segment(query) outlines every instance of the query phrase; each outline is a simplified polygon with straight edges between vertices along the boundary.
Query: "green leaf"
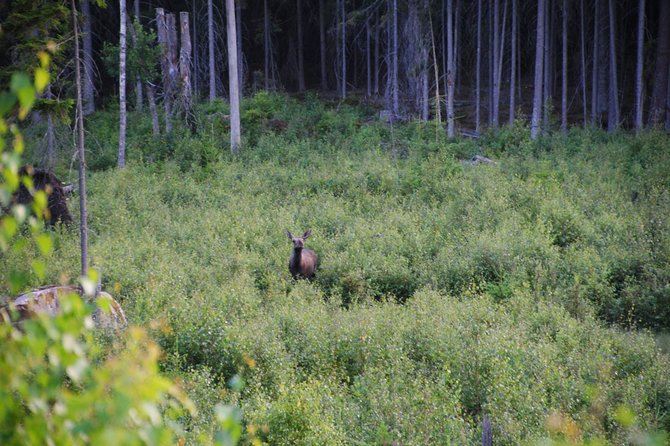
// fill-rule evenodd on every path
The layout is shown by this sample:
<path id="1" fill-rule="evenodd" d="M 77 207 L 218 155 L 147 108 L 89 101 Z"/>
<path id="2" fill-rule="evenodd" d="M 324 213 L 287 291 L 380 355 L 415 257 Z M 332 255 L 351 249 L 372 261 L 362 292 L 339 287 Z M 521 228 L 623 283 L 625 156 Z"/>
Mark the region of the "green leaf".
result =
<path id="1" fill-rule="evenodd" d="M 11 78 L 10 85 L 10 90 L 14 93 L 18 95 L 19 91 L 20 91 L 26 88 L 32 87 L 30 79 L 28 75 L 24 73 L 14 73 Z"/>
<path id="2" fill-rule="evenodd" d="M 6 92 L 1 94 L 0 95 L 0 116 L 6 116 L 11 110 L 14 106 L 16 102 L 16 95 L 12 93 Z"/>
<path id="3" fill-rule="evenodd" d="M 36 68 L 35 73 L 35 86 L 37 91 L 41 93 L 46 87 L 50 81 L 50 77 L 48 71 L 43 68 Z"/>
<path id="4" fill-rule="evenodd" d="M 40 260 L 33 260 L 31 263 L 32 268 L 39 280 L 44 280 L 44 279 L 46 275 L 46 265 L 44 261 Z"/>
<path id="5" fill-rule="evenodd" d="M 18 229 L 18 225 L 15 218 L 11 216 L 5 216 L 2 220 L 2 224 L 1 224 L 3 235 L 8 239 L 14 236 Z"/>
<path id="6" fill-rule="evenodd" d="M 41 234 L 36 237 L 36 241 L 39 249 L 42 255 L 46 256 L 51 252 L 53 245 L 52 239 L 49 234 Z"/>

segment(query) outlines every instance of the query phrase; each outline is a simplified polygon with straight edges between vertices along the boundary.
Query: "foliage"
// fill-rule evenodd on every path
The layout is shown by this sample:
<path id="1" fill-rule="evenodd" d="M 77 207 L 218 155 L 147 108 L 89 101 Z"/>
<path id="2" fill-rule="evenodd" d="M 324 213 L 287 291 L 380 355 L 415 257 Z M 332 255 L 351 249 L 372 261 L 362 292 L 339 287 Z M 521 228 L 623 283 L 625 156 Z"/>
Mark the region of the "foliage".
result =
<path id="1" fill-rule="evenodd" d="M 95 444 L 112 442 L 116 444 L 166 444 L 174 441 L 176 432 L 169 419 L 174 416 L 173 412 L 186 408 L 195 411 L 191 403 L 175 384 L 159 375 L 157 365 L 159 348 L 149 340 L 140 328 L 130 329 L 124 341 L 114 348 L 119 352 L 106 358 L 97 358 L 92 337 L 90 311 L 77 295 L 60 300 L 61 313 L 53 318 L 46 315 L 23 323 L 20 330 L 7 323 L 0 324 L 0 383 L 0 397 L 3 402 L 0 420 L 0 439 L 6 444 Z"/>
<path id="2" fill-rule="evenodd" d="M 59 296 L 57 315 L 39 314 L 29 320 L 19 321 L 17 311 L 3 299 L 0 313 L 0 444 L 169 444 L 185 440 L 175 417 L 187 410 L 192 418 L 197 415 L 196 408 L 174 382 L 160 375 L 158 365 L 160 350 L 141 328 L 131 328 L 123 338 L 112 341 L 101 334 L 94 336 L 91 309 L 78 295 Z M 7 116 L 16 108 L 18 120 L 24 119 L 34 104 L 36 93 L 43 91 L 49 81 L 49 53 L 40 52 L 40 67 L 34 70 L 34 80 L 22 73 L 13 74 L 9 91 L 0 94 L 0 203 L 3 214 L 0 227 L 0 260 L 10 259 L 10 265 L 3 266 L 2 287 L 13 294 L 25 288 L 31 280 L 43 281 L 47 270 L 45 260 L 52 251 L 53 238 L 43 230 L 42 219 L 47 203 L 47 193 L 33 190 L 30 178 L 18 176 L 25 143 L 16 123 L 8 124 Z M 204 444 L 236 445 L 242 434 L 240 411 L 232 407 L 216 404 L 209 436 L 197 437 Z M 30 216 L 26 206 L 13 204 L 12 195 L 22 183 L 34 194 L 32 207 L 36 216 Z M 30 262 L 13 262 L 23 255 L 33 258 Z M 27 222 L 30 227 L 29 235 L 20 227 Z M 38 251 L 28 244 L 28 237 L 32 238 Z M 85 290 L 91 281 L 81 278 Z"/>
<path id="3" fill-rule="evenodd" d="M 482 415 L 490 415 L 497 445 L 554 442 L 630 444 L 645 436 L 662 438 L 670 428 L 670 362 L 641 327 L 667 330 L 670 231 L 663 215 L 670 214 L 670 147 L 667 136 L 658 132 L 613 137 L 590 129 L 531 141 L 522 125 L 476 141 L 450 141 L 434 132 L 434 123 L 383 124 L 362 107 L 326 104 L 311 94 L 303 104 L 285 96 L 263 93 L 245 101 L 248 144 L 238 159 L 226 154 L 225 103 L 201 104 L 197 112 L 212 124 L 194 137 L 178 127 L 172 136 L 153 145 L 148 117 L 138 116 L 129 154 L 133 162 L 123 171 L 102 170 L 91 176 L 92 256 L 134 320 L 149 327 L 166 354 L 164 369 L 181 379 L 206 418 L 183 419 L 193 438 L 215 432 L 208 420 L 220 399 L 245 411 L 243 441 L 276 444 L 465 444 L 478 442 Z M 307 245 L 321 256 L 321 266 L 313 283 L 291 281 L 287 266 L 290 248 L 282 229 L 314 231 Z M 52 270 L 76 274 L 77 265 L 72 233 L 55 233 Z M 113 111 L 92 116 L 93 157 L 107 154 L 107 141 L 115 138 Z M 496 157 L 493 165 L 468 166 L 458 161 L 478 153 Z M 228 392 L 225 385 L 237 375 L 245 384 L 241 392 Z M 267 125 L 274 119 L 287 123 L 281 130 Z M 28 261 L 26 252 L 13 257 L 13 262 Z"/>
<path id="4" fill-rule="evenodd" d="M 161 52 L 160 46 L 157 45 L 157 38 L 155 33 L 151 28 L 146 28 L 136 20 L 132 24 L 133 30 L 130 30 L 132 44 L 127 46 L 127 75 L 129 79 L 133 79 L 138 76 L 142 81 L 152 82 L 156 80 L 159 74 L 158 68 Z M 114 77 L 119 77 L 119 44 L 103 43 L 102 58 L 106 68 L 110 75 Z"/>

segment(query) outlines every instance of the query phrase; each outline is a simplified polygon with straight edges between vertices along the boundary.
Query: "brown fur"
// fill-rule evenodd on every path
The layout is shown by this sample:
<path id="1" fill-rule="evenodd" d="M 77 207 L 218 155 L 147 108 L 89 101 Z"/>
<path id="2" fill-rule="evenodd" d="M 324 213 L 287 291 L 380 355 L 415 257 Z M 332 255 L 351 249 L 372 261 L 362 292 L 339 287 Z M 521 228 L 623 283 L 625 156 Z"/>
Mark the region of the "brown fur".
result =
<path id="1" fill-rule="evenodd" d="M 72 218 L 67 207 L 66 195 L 62 183 L 53 173 L 43 169 L 37 169 L 30 166 L 23 166 L 19 173 L 21 177 L 28 176 L 32 177 L 33 185 L 35 190 L 45 190 L 48 195 L 47 211 L 45 217 L 45 221 L 52 226 L 59 222 L 68 225 L 72 223 Z M 21 183 L 18 190 L 16 192 L 13 200 L 15 204 L 30 205 L 33 200 L 33 196 L 29 190 Z"/>
<path id="2" fill-rule="evenodd" d="M 318 255 L 313 251 L 304 247 L 304 242 L 311 234 L 311 230 L 305 231 L 302 237 L 293 237 L 291 233 L 287 230 L 285 230 L 290 240 L 292 241 L 294 248 L 289 260 L 289 271 L 294 279 L 309 279 L 314 278 L 318 264 Z"/>

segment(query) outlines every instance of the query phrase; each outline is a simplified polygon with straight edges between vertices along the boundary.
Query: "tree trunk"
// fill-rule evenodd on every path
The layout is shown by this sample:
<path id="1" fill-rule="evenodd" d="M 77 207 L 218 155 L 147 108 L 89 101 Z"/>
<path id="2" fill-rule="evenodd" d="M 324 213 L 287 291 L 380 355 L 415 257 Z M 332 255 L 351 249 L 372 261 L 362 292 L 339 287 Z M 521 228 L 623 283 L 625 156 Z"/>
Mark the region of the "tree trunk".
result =
<path id="1" fill-rule="evenodd" d="M 670 2 L 666 0 L 660 2 L 660 6 L 658 36 L 658 43 L 656 51 L 656 59 L 653 80 L 653 85 L 649 115 L 649 122 L 652 126 L 662 123 L 665 116 L 665 108 L 668 85 L 668 69 L 670 57 Z"/>
<path id="2" fill-rule="evenodd" d="M 240 114 L 239 90 L 238 79 L 237 75 L 229 75 L 230 104 L 230 124 L 231 152 L 234 156 L 238 154 L 241 141 Z M 237 39 L 234 0 L 226 0 L 227 28 L 227 39 L 228 55 L 229 73 L 237 73 Z"/>
<path id="3" fill-rule="evenodd" d="M 552 108 L 552 101 L 551 80 L 552 70 L 552 40 L 553 30 L 551 26 L 552 8 L 552 0 L 545 0 L 545 15 L 544 13 L 545 23 L 544 52 L 544 57 L 543 74 L 544 78 L 543 87 L 543 128 L 545 131 L 549 131 L 550 123 L 550 112 Z"/>
<path id="4" fill-rule="evenodd" d="M 342 39 L 341 44 L 342 66 L 341 77 L 342 86 L 341 87 L 341 97 L 342 99 L 346 98 L 347 80 L 347 75 L 346 62 L 347 58 L 346 47 L 346 17 L 345 0 L 341 0 L 341 18 L 342 22 L 341 25 L 342 29 L 341 38 Z"/>
<path id="5" fill-rule="evenodd" d="M 176 19 L 175 14 L 165 14 L 166 20 L 167 51 L 166 56 L 168 64 L 168 81 L 164 91 L 165 118 L 166 122 L 165 126 L 167 134 L 172 131 L 172 125 L 173 103 L 179 74 L 178 61 L 178 44 L 176 28 Z"/>
<path id="6" fill-rule="evenodd" d="M 447 50 L 447 91 L 446 108 L 447 130 L 447 134 L 449 138 L 455 137 L 454 120 L 454 49 L 453 18 L 453 0 L 447 0 L 446 22 L 447 44 L 446 52 Z"/>
<path id="7" fill-rule="evenodd" d="M 392 12 L 393 18 L 393 22 L 392 26 L 393 30 L 393 39 L 392 62 L 393 66 L 392 73 L 392 87 L 393 109 L 392 114 L 394 119 L 399 116 L 400 112 L 399 97 L 398 65 L 398 11 L 397 0 L 393 0 L 393 8 Z"/>
<path id="8" fill-rule="evenodd" d="M 454 77 L 455 89 L 454 98 L 460 90 L 460 84 L 461 82 L 459 73 L 460 67 L 460 58 L 461 52 L 459 49 L 459 21 L 461 5 L 461 0 L 456 0 L 455 8 L 453 18 L 453 27 L 454 33 L 453 42 L 454 64 Z"/>
<path id="9" fill-rule="evenodd" d="M 216 76 L 215 67 L 214 34 L 213 4 L 213 0 L 208 0 L 207 6 L 208 8 L 208 28 L 209 62 L 209 101 L 212 102 L 216 99 Z M 159 42 L 160 40 L 160 32 L 159 34 Z"/>
<path id="10" fill-rule="evenodd" d="M 494 62 L 495 47 L 493 33 L 494 35 L 494 22 L 493 13 L 494 9 L 493 0 L 489 0 L 488 17 L 488 38 L 489 42 L 488 47 L 488 64 L 487 68 L 488 76 L 488 124 L 491 125 L 493 120 L 493 110 L 494 72 L 495 60 Z"/>
<path id="11" fill-rule="evenodd" d="M 620 116 L 619 118 L 618 79 L 617 72 L 616 49 L 615 44 L 616 40 L 615 19 L 616 12 L 614 6 L 613 1 L 609 0 L 609 52 L 610 70 L 608 120 L 608 132 L 614 132 L 619 126 Z"/>
<path id="12" fill-rule="evenodd" d="M 180 30 L 181 40 L 179 62 L 180 83 L 181 89 L 180 95 L 182 108 L 186 122 L 192 133 L 195 133 L 196 127 L 195 114 L 193 110 L 192 93 L 191 79 L 190 75 L 191 59 L 192 50 L 191 45 L 189 27 L 189 12 L 180 12 Z"/>
<path id="13" fill-rule="evenodd" d="M 82 277 L 88 277 L 88 237 L 87 214 L 86 172 L 84 128 L 82 96 L 82 88 L 80 60 L 79 35 L 75 0 L 71 0 L 75 47 L 75 74 L 76 96 L 76 105 L 77 149 L 79 160 L 79 185 L 80 207 L 80 237 L 81 259 L 81 273 Z"/>
<path id="14" fill-rule="evenodd" d="M 585 128 L 587 124 L 587 97 L 586 74 L 586 55 L 585 36 L 584 13 L 584 0 L 580 0 L 580 46 L 581 68 L 582 105 L 583 113 L 583 124 Z"/>
<path id="15" fill-rule="evenodd" d="M 377 97 L 379 94 L 379 82 L 380 62 L 379 53 L 379 26 L 380 28 L 379 19 L 379 14 L 377 11 L 375 14 L 374 45 L 374 93 Z"/>
<path id="16" fill-rule="evenodd" d="M 325 22 L 324 13 L 325 15 L 324 4 L 324 0 L 319 0 L 319 27 L 320 49 L 320 58 L 321 80 L 320 87 L 321 85 L 321 90 L 327 90 L 328 86 L 327 78 L 326 59 L 327 58 L 326 51 L 326 45 Z"/>
<path id="17" fill-rule="evenodd" d="M 563 0 L 562 5 L 562 72 L 561 105 L 561 129 L 564 133 L 567 129 L 567 56 L 567 45 L 568 41 L 567 36 L 568 9 L 568 4 L 567 0 Z"/>
<path id="18" fill-rule="evenodd" d="M 477 32 L 476 65 L 475 73 L 476 81 L 475 104 L 475 129 L 478 133 L 480 129 L 480 112 L 481 96 L 480 98 L 481 88 L 480 84 L 481 78 L 481 42 L 482 0 L 478 0 L 477 19 Z"/>
<path id="19" fill-rule="evenodd" d="M 491 117 L 490 122 L 493 128 L 498 128 L 498 108 L 499 102 L 498 100 L 499 82 L 497 74 L 499 63 L 500 33 L 499 14 L 499 0 L 493 0 L 493 45 L 492 49 L 493 53 L 493 60 L 490 74 L 493 79 L 491 97 L 492 95 L 491 104 Z"/>
<path id="20" fill-rule="evenodd" d="M 428 6 L 429 23 L 432 48 L 432 52 L 434 72 L 435 86 L 435 108 L 436 130 L 436 138 L 437 136 L 437 129 L 441 127 L 441 107 L 440 100 L 439 77 L 439 70 L 437 58 L 437 54 L 435 38 L 433 28 L 433 24 L 431 12 Z"/>
<path id="21" fill-rule="evenodd" d="M 270 87 L 271 53 L 270 42 L 271 44 L 270 35 L 270 22 L 268 4 L 268 0 L 264 0 L 264 76 L 265 90 L 269 91 Z"/>
<path id="22" fill-rule="evenodd" d="M 243 98 L 245 81 L 244 70 L 244 63 L 242 47 L 242 33 L 241 2 L 237 1 L 236 4 L 236 18 L 237 46 L 238 76 L 238 84 L 240 95 Z"/>
<path id="23" fill-rule="evenodd" d="M 298 41 L 297 45 L 298 65 L 298 90 L 303 91 L 306 89 L 305 82 L 304 66 L 303 41 L 303 34 L 302 11 L 302 0 L 296 0 L 297 24 L 297 37 Z"/>
<path id="24" fill-rule="evenodd" d="M 199 98 L 200 93 L 198 79 L 199 72 L 198 70 L 199 64 L 197 40 L 198 33 L 197 24 L 198 22 L 196 12 L 196 2 L 192 2 L 192 12 L 193 24 L 192 28 L 193 56 L 193 91 L 194 97 Z"/>
<path id="25" fill-rule="evenodd" d="M 142 112 L 143 108 L 143 92 L 142 81 L 140 78 L 139 73 L 136 77 L 135 92 L 136 96 L 136 100 L 135 107 L 138 112 Z M 140 5 L 139 0 L 134 0 L 134 8 L 135 22 L 140 23 Z M 131 28 L 135 24 L 130 23 Z"/>
<path id="26" fill-rule="evenodd" d="M 645 12 L 645 0 L 638 0 L 638 16 L 637 39 L 637 55 L 636 64 L 635 93 L 635 130 L 639 133 L 642 128 L 643 116 L 643 74 L 644 52 L 644 34 Z"/>
<path id="27" fill-rule="evenodd" d="M 538 0 L 537 14 L 536 37 L 535 65 L 534 74 L 534 90 L 533 105 L 531 123 L 531 138 L 536 139 L 539 134 L 540 128 L 540 122 L 542 110 L 543 76 L 543 70 L 544 36 L 545 32 L 544 27 L 545 21 L 544 14 L 545 0 Z"/>
<path id="28" fill-rule="evenodd" d="M 517 0 L 512 0 L 512 7 L 511 52 L 510 77 L 509 100 L 509 124 L 511 127 L 514 123 L 515 115 L 515 85 L 516 79 L 515 72 L 516 68 L 517 28 Z"/>
<path id="29" fill-rule="evenodd" d="M 120 23 L 119 46 L 119 136 L 119 142 L 117 166 L 122 169 L 125 165 L 126 135 L 127 118 L 126 89 L 126 24 L 127 20 L 126 15 L 126 0 L 119 0 L 120 10 Z"/>
<path id="30" fill-rule="evenodd" d="M 372 92 L 372 78 L 371 55 L 371 42 L 370 19 L 369 14 L 367 14 L 365 22 L 366 42 L 366 78 L 367 82 L 366 89 L 366 96 L 371 98 Z"/>
<path id="31" fill-rule="evenodd" d="M 171 108 L 170 97 L 170 85 L 169 64 L 167 28 L 165 13 L 164 8 L 156 8 L 156 21 L 158 42 L 161 48 L 161 65 L 163 89 L 163 99 L 166 118 L 165 128 L 168 133 L 171 131 L 171 123 L 169 117 Z"/>
<path id="32" fill-rule="evenodd" d="M 598 65 L 598 103 L 597 116 L 599 123 L 604 122 L 604 115 L 609 111 L 609 84 L 610 76 L 609 53 L 609 37 L 606 33 L 608 25 L 608 8 L 606 0 L 597 0 L 599 11 L 598 23 L 599 23 L 598 31 L 599 35 Z"/>
<path id="33" fill-rule="evenodd" d="M 501 28 L 498 30 L 501 35 L 499 42 L 499 46 L 497 50 L 497 61 L 494 74 L 495 78 L 494 83 L 495 87 L 494 92 L 494 103 L 493 126 L 497 129 L 499 120 L 500 96 L 501 92 L 502 70 L 504 54 L 505 40 L 506 17 L 507 11 L 507 0 L 506 0 L 503 9 L 503 18 Z"/>
<path id="34" fill-rule="evenodd" d="M 146 82 L 147 92 L 147 97 L 149 105 L 150 112 L 152 120 L 152 125 L 153 135 L 156 136 L 160 135 L 160 131 L 159 118 L 156 103 L 154 86 L 150 82 Z"/>
<path id="35" fill-rule="evenodd" d="M 84 75 L 83 82 L 83 108 L 85 116 L 89 115 L 95 111 L 93 76 L 93 57 L 92 34 L 90 0 L 81 0 L 81 6 L 83 18 L 83 50 L 84 54 L 83 61 L 83 71 Z"/>
<path id="36" fill-rule="evenodd" d="M 599 21 L 598 0 L 594 0 L 594 23 L 593 27 L 594 31 L 593 36 L 592 74 L 591 118 L 592 125 L 596 125 L 598 106 L 598 83 L 599 75 L 598 71 L 599 65 L 598 61 L 599 57 Z"/>

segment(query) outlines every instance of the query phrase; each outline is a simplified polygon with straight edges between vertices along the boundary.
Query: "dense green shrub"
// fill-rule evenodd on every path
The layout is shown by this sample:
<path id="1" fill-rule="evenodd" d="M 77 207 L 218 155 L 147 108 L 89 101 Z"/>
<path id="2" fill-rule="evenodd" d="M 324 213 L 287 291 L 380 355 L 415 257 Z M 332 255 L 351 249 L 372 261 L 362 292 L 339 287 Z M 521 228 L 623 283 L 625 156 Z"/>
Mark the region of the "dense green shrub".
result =
<path id="1" fill-rule="evenodd" d="M 529 444 L 577 432 L 578 440 L 628 444 L 637 432 L 670 429 L 668 360 L 640 328 L 669 329 L 670 216 L 670 146 L 666 135 L 656 132 L 611 136 L 591 128 L 531 141 L 523 124 L 471 141 L 450 141 L 430 123 L 384 124 L 359 104 L 325 104 L 312 94 L 303 103 L 283 95 L 262 93 L 244 101 L 245 143 L 239 159 L 228 155 L 224 103 L 199 106 L 200 134 L 193 136 L 177 131 L 154 148 L 145 122 L 128 150 L 131 161 L 124 171 L 95 172 L 90 179 L 92 262 L 103 271 L 103 285 L 114 289 L 134 323 L 157 326 L 152 332 L 166 353 L 163 367 L 183 379 L 196 398 L 212 413 L 214 400 L 207 392 L 220 393 L 235 375 L 246 383 L 241 393 L 226 392 L 223 401 L 244 407 L 249 438 L 273 444 L 477 443 L 483 415 L 490 415 L 497 444 Z M 318 253 L 322 262 L 315 281 L 293 282 L 286 267 L 291 248 L 282 229 L 314 231 L 307 245 Z M 76 237 L 68 231 L 57 231 L 46 277 L 57 281 L 61 271 L 76 276 Z M 459 161 L 481 152 L 496 159 L 494 164 L 470 166 Z M 203 419 L 186 423 L 194 433 L 214 431 Z M 30 264 L 32 253 L 13 255 L 11 262 Z M 100 125 L 101 140 L 112 139 L 112 128 Z M 268 126 L 269 120 L 281 120 L 281 127 Z M 0 271 L 11 261 L 0 259 Z"/>

